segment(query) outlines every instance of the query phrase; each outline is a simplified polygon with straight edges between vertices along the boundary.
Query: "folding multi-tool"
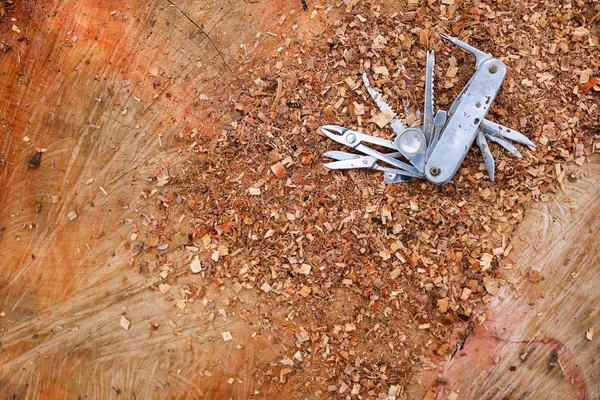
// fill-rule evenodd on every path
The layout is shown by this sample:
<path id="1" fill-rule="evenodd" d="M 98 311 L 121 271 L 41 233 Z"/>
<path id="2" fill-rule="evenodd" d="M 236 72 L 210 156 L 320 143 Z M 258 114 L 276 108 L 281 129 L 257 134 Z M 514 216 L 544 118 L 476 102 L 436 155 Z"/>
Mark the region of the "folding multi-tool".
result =
<path id="1" fill-rule="evenodd" d="M 421 129 L 406 126 L 390 106 L 382 98 L 381 94 L 370 86 L 366 73 L 363 73 L 363 83 L 381 112 L 392 112 L 394 116 L 389 123 L 397 137 L 393 140 L 367 135 L 357 131 L 334 125 L 325 125 L 320 128 L 325 135 L 338 142 L 354 149 L 362 154 L 335 151 L 325 152 L 325 156 L 338 161 L 328 163 L 324 166 L 331 169 L 371 168 L 384 172 L 384 180 L 389 183 L 407 182 L 419 178 L 440 185 L 449 182 L 457 172 L 474 141 L 481 151 L 491 181 L 494 181 L 495 164 L 487 140 L 497 143 L 518 158 L 522 157 L 519 151 L 510 141 L 533 147 L 534 143 L 519 132 L 485 119 L 506 75 L 506 68 L 503 62 L 455 38 L 441 33 L 443 38 L 471 53 L 476 57 L 476 71 L 454 101 L 448 111 L 440 110 L 434 115 L 433 89 L 434 51 L 427 52 L 423 121 Z M 368 146 L 369 144 L 394 151 L 384 152 Z M 388 164 L 383 166 L 377 163 Z"/>

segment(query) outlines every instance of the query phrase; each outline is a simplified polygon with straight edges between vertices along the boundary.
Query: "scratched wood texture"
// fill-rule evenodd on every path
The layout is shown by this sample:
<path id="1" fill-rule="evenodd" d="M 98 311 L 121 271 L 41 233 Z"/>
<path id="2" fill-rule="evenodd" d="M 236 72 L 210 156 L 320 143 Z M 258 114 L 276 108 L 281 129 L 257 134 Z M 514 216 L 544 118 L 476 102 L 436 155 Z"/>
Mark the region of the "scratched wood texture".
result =
<path id="1" fill-rule="evenodd" d="M 254 48 L 257 32 L 277 31 L 279 16 L 286 2 L 247 2 L 212 0 L 179 2 L 179 9 L 164 1 L 60 1 L 16 2 L 9 20 L 2 25 L 2 41 L 13 49 L 0 55 L 0 153 L 7 160 L 0 173 L 0 398 L 22 399 L 111 398 L 224 398 L 258 392 L 268 396 L 272 388 L 262 386 L 263 378 L 251 367 L 273 361 L 277 351 L 270 341 L 250 338 L 253 327 L 238 317 L 207 326 L 192 314 L 180 316 L 172 305 L 150 290 L 150 284 L 130 267 L 131 252 L 125 247 L 132 229 L 125 221 L 132 216 L 143 186 L 139 176 L 150 176 L 152 166 L 167 160 L 173 165 L 182 160 L 174 145 L 174 133 L 193 127 L 210 130 L 230 102 L 226 89 L 234 79 L 212 44 L 180 11 L 201 22 L 228 62 L 239 56 L 240 44 L 246 44 L 258 60 L 280 42 L 265 34 Z M 26 164 L 39 147 L 46 149 L 38 169 L 28 168 Z M 195 109 L 194 103 L 203 92 L 210 97 L 210 104 Z M 219 332 L 229 330 L 238 341 L 224 343 Z M 132 321 L 128 332 L 118 325 L 123 313 Z M 66 215 L 74 210 L 79 216 L 71 222 Z M 42 203 L 40 213 L 34 212 L 34 203 Z M 198 372 L 210 370 L 213 376 L 201 376 Z M 160 324 L 158 331 L 149 330 L 150 324 Z M 240 379 L 227 385 L 229 377 Z"/>
<path id="2" fill-rule="evenodd" d="M 278 350 L 268 338 L 252 339 L 253 327 L 239 317 L 205 326 L 193 315 L 182 315 L 148 287 L 152 284 L 131 269 L 131 253 L 124 247 L 132 230 L 124 221 L 130 217 L 140 193 L 140 176 L 148 176 L 156 163 L 182 161 L 170 132 L 195 127 L 211 129 L 229 100 L 226 90 L 232 79 L 210 42 L 182 15 L 181 10 L 201 22 L 227 59 L 238 52 L 242 43 L 254 44 L 256 32 L 277 31 L 279 14 L 287 1 L 229 2 L 218 0 L 182 1 L 179 10 L 165 1 L 53 1 L 35 3 L 21 2 L 14 11 L 19 34 L 11 29 L 12 22 L 1 28 L 2 42 L 11 44 L 13 50 L 0 54 L 0 152 L 8 161 L 0 173 L 0 398 L 56 399 L 73 398 L 244 398 L 257 391 L 269 399 L 289 395 L 266 383 L 260 371 L 252 367 L 278 360 Z M 488 306 L 495 318 L 476 328 L 463 347 L 432 376 L 424 376 L 424 388 L 414 388 L 415 393 L 423 392 L 430 378 L 432 393 L 444 400 L 453 390 L 461 398 L 598 399 L 598 334 L 591 342 L 584 337 L 589 326 L 599 331 L 597 287 L 600 255 L 595 236 L 599 230 L 600 169 L 597 163 L 584 166 L 588 176 L 573 183 L 565 181 L 565 190 L 553 204 L 534 204 L 513 239 L 511 283 Z M 193 101 L 201 93 L 211 94 L 213 109 L 193 112 Z M 37 170 L 25 166 L 38 147 L 47 149 Z M 256 59 L 279 44 L 265 36 L 256 49 Z M 532 267 L 545 278 L 539 283 L 529 282 L 526 275 Z M 219 336 L 221 331 L 230 330 L 237 341 L 224 343 Z M 123 313 L 133 322 L 127 332 L 118 325 Z M 159 71 L 160 86 L 153 85 L 153 71 Z M 78 218 L 70 222 L 68 212 L 77 211 Z M 232 384 L 225 383 L 232 375 L 240 379 Z M 156 323 L 161 325 L 156 332 L 147 328 Z M 34 211 L 35 203 L 43 204 L 40 213 Z M 209 369 L 213 376 L 199 375 Z"/>
<path id="3" fill-rule="evenodd" d="M 453 390 L 462 399 L 600 399 L 600 346 L 598 338 L 600 329 L 600 292 L 597 287 L 600 280 L 600 247 L 597 242 L 600 231 L 600 159 L 595 157 L 579 171 L 586 175 L 572 182 L 565 179 L 563 189 L 554 202 L 532 204 L 525 219 L 520 224 L 512 238 L 514 248 L 505 263 L 509 285 L 504 286 L 491 303 L 484 307 L 492 311 L 493 318 L 476 327 L 461 349 L 437 371 L 430 375 L 432 393 L 439 399 L 446 399 Z M 590 327 L 596 332 L 590 341 L 585 336 Z"/>

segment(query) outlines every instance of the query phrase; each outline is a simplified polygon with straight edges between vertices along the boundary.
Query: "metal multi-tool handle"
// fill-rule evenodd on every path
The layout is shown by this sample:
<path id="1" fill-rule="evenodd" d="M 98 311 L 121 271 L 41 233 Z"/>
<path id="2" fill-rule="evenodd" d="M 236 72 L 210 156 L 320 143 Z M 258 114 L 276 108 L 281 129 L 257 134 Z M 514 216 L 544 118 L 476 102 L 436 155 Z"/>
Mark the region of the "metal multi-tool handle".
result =
<path id="1" fill-rule="evenodd" d="M 367 135 L 340 126 L 330 125 L 321 127 L 321 131 L 330 138 L 365 155 L 336 151 L 328 152 L 324 155 L 337 160 L 324 165 L 330 169 L 371 168 L 384 172 L 384 178 L 387 183 L 409 182 L 415 178 L 425 179 L 435 184 L 443 184 L 449 182 L 458 170 L 473 142 L 477 144 L 483 156 L 485 165 L 493 182 L 495 165 L 487 139 L 502 146 L 518 158 L 522 157 L 518 150 L 509 140 L 535 148 L 533 143 L 520 133 L 485 119 L 506 75 L 506 68 L 502 61 L 494 58 L 457 39 L 441 33 L 444 38 L 476 56 L 476 71 L 455 100 L 448 111 L 440 110 L 434 115 L 433 87 L 434 51 L 427 51 L 425 90 L 425 99 L 422 129 L 406 126 L 378 91 L 370 86 L 366 73 L 363 73 L 363 82 L 369 94 L 373 99 L 381 112 L 392 112 L 393 116 L 389 124 L 397 136 L 393 141 Z M 384 153 L 367 146 L 363 142 L 396 151 Z M 379 166 L 377 161 L 392 165 L 394 168 Z M 398 159 L 404 157 L 410 164 Z"/>
<path id="2" fill-rule="evenodd" d="M 483 62 L 480 69 L 478 69 L 459 99 L 454 114 L 449 114 L 447 121 L 435 149 L 426 163 L 425 172 L 427 178 L 431 183 L 442 184 L 449 182 L 458 170 L 477 135 L 481 123 L 489 111 L 490 106 L 494 100 L 501 86 L 506 74 L 506 67 L 499 59 L 491 59 Z"/>

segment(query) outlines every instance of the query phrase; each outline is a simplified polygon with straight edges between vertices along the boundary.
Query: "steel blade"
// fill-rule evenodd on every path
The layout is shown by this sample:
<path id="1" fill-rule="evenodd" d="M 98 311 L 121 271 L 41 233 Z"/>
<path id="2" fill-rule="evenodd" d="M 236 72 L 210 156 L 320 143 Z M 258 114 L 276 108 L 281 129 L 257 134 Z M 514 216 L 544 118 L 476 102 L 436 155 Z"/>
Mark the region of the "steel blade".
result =
<path id="1" fill-rule="evenodd" d="M 504 148 L 512 154 L 518 159 L 522 158 L 522 156 L 518 149 L 513 145 L 507 141 L 498 137 L 490 135 L 486 135 L 486 138 L 493 142 L 497 143 L 498 144 Z"/>
<path id="2" fill-rule="evenodd" d="M 360 155 L 352 153 L 349 153 L 341 151 L 331 151 L 324 153 L 325 154 L 323 155 L 329 158 L 341 161 L 342 160 L 351 160 L 360 157 Z"/>
<path id="3" fill-rule="evenodd" d="M 361 144 L 355 148 L 364 153 L 376 158 L 381 161 L 385 162 L 394 166 L 401 169 L 403 174 L 419 178 L 423 178 L 425 176 L 416 169 L 416 168 L 408 164 L 388 156 L 385 154 Z"/>
<path id="4" fill-rule="evenodd" d="M 483 159 L 491 181 L 494 182 L 495 168 L 495 162 L 492 154 L 483 132 L 479 129 L 476 139 L 476 143 L 482 153 Z"/>
<path id="5" fill-rule="evenodd" d="M 426 72 L 425 89 L 425 101 L 424 105 L 423 128 L 423 133 L 425 136 L 428 144 L 431 144 L 431 139 L 434 133 L 434 114 L 433 91 L 433 78 L 435 59 L 434 50 L 427 52 Z"/>
<path id="6" fill-rule="evenodd" d="M 480 128 L 488 134 L 498 137 L 510 140 L 514 142 L 518 143 L 535 148 L 535 144 L 529 139 L 521 133 L 511 129 L 488 120 L 483 120 L 480 126 Z"/>

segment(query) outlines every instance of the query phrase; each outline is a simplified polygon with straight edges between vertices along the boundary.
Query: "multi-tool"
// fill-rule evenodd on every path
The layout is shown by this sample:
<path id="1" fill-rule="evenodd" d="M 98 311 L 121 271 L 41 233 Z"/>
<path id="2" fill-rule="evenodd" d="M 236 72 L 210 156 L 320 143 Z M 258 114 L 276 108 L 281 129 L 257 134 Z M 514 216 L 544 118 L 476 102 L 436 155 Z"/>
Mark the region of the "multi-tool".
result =
<path id="1" fill-rule="evenodd" d="M 423 121 L 421 129 L 406 126 L 378 91 L 371 87 L 367 75 L 363 72 L 363 82 L 368 92 L 380 110 L 393 117 L 389 123 L 397 137 L 393 140 L 367 135 L 357 131 L 334 125 L 325 125 L 320 128 L 325 135 L 338 142 L 354 149 L 362 154 L 333 151 L 328 152 L 324 155 L 337 161 L 326 163 L 325 167 L 333 169 L 371 168 L 384 172 L 384 180 L 389 183 L 407 182 L 419 178 L 440 185 L 449 182 L 457 172 L 474 141 L 481 151 L 491 181 L 494 181 L 495 164 L 487 140 L 497 143 L 518 158 L 522 157 L 519 151 L 510 141 L 533 147 L 534 143 L 519 132 L 485 119 L 506 75 L 506 68 L 503 62 L 455 38 L 441 33 L 443 38 L 471 53 L 476 57 L 476 71 L 454 101 L 448 111 L 440 110 L 434 115 L 433 89 L 434 51 L 427 51 Z M 369 144 L 394 151 L 382 152 L 367 145 Z M 383 166 L 377 163 L 388 164 Z"/>

